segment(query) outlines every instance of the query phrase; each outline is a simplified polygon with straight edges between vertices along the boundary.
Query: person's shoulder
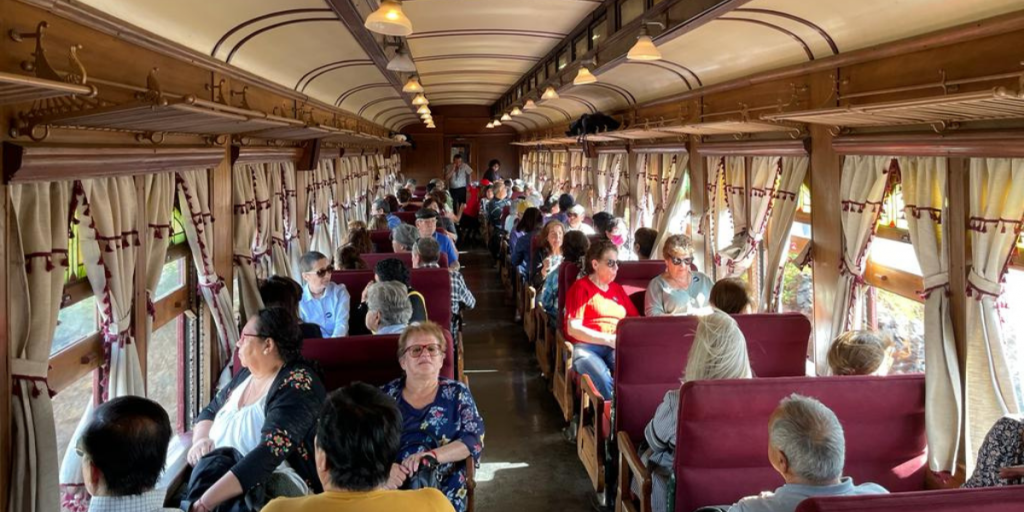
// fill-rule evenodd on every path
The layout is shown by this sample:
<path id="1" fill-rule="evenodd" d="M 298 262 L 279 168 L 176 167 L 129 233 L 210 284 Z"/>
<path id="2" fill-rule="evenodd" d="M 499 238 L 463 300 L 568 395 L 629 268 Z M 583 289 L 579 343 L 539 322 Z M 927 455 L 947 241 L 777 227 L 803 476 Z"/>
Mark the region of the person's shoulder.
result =
<path id="1" fill-rule="evenodd" d="M 396 497 L 400 497 L 403 506 L 415 506 L 415 510 L 421 510 L 425 512 L 450 512 L 454 510 L 453 506 L 441 491 L 435 488 L 423 488 L 425 489 L 412 490 L 394 491 Z"/>
<path id="2" fill-rule="evenodd" d="M 312 496 L 290 497 L 279 497 L 272 500 L 265 505 L 262 509 L 263 512 L 299 512 L 305 510 L 316 510 L 319 508 L 315 502 L 319 500 L 318 495 L 310 495 Z"/>
<path id="3" fill-rule="evenodd" d="M 382 386 L 381 385 L 381 390 L 386 394 L 395 398 L 401 391 L 404 386 L 402 378 L 398 378 Z"/>
<path id="4" fill-rule="evenodd" d="M 741 499 L 729 508 L 727 512 L 775 512 L 779 509 L 772 505 L 777 499 L 774 492 L 770 491 L 765 491 L 757 495 L 748 496 Z"/>
<path id="5" fill-rule="evenodd" d="M 439 377 L 439 383 L 440 387 L 444 388 L 449 389 L 457 393 L 469 393 L 469 387 L 462 382 L 457 380 L 451 379 L 444 377 Z"/>
<path id="6" fill-rule="evenodd" d="M 888 490 L 880 485 L 870 482 L 866 482 L 854 486 L 851 493 L 855 495 L 876 494 L 889 494 Z"/>

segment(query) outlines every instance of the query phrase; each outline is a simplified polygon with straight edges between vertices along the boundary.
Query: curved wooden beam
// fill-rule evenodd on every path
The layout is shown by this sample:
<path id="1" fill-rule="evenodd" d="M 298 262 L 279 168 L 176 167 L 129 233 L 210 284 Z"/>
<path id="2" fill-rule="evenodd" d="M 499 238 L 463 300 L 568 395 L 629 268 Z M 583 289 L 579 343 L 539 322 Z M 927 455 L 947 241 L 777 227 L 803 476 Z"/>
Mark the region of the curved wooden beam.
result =
<path id="1" fill-rule="evenodd" d="M 828 44 L 834 55 L 838 55 L 840 52 L 836 43 L 832 37 L 822 28 L 818 25 L 804 18 L 788 13 L 770 9 L 756 8 L 745 8 L 740 8 L 734 9 L 733 12 L 748 12 L 776 16 L 791 20 L 806 26 L 817 32 Z"/>
<path id="2" fill-rule="evenodd" d="M 802 48 L 810 61 L 816 60 L 809 46 L 803 39 L 793 32 L 789 30 L 771 23 L 759 20 L 745 18 L 725 17 L 720 17 L 715 21 L 732 21 L 749 23 L 769 28 L 788 36 L 798 43 Z"/>
<path id="3" fill-rule="evenodd" d="M 371 122 L 376 123 L 379 118 L 384 114 L 390 112 L 401 109 L 409 111 L 407 110 L 411 107 L 406 106 L 408 105 L 402 105 L 404 106 L 393 107 L 383 110 L 379 112 L 373 117 Z"/>
<path id="4" fill-rule="evenodd" d="M 627 90 L 620 86 L 603 82 L 598 82 L 590 85 L 603 88 L 614 92 L 621 96 L 626 101 L 628 105 L 633 106 L 636 102 L 635 97 Z"/>
<path id="5" fill-rule="evenodd" d="M 382 122 L 382 125 L 386 126 L 392 121 L 396 119 L 400 119 L 407 116 L 411 118 L 417 117 L 416 114 L 406 113 L 400 113 L 402 114 L 397 114 L 389 117 Z"/>
<path id="6" fill-rule="evenodd" d="M 304 91 L 310 82 L 326 72 L 336 69 L 342 69 L 347 67 L 367 65 L 373 65 L 373 61 L 366 59 L 348 59 L 327 63 L 317 67 L 303 75 L 295 85 L 295 90 L 299 90 Z M 304 85 L 303 82 L 309 79 Z"/>
<path id="7" fill-rule="evenodd" d="M 641 61 L 628 61 L 624 64 L 633 65 L 641 65 L 654 67 L 674 74 L 686 84 L 689 90 L 693 90 L 692 86 L 688 79 L 680 72 L 670 68 L 658 65 L 658 61 L 653 62 Z"/>
<path id="8" fill-rule="evenodd" d="M 597 112 L 597 108 L 594 104 L 587 100 L 573 95 L 562 94 L 559 99 L 564 99 L 574 101 L 583 105 L 588 109 L 590 114 Z"/>
<path id="9" fill-rule="evenodd" d="M 400 101 L 405 102 L 405 100 L 400 97 L 395 97 L 391 98 L 379 98 L 375 100 L 370 101 L 365 105 L 358 111 L 357 116 L 362 117 L 365 110 L 374 105 L 385 102 L 390 101 Z"/>
<path id="10" fill-rule="evenodd" d="M 235 54 L 248 42 L 257 36 L 282 27 L 296 24 L 328 21 L 331 22 L 338 22 L 336 17 L 331 18 L 304 18 L 279 22 L 257 30 L 242 38 L 231 50 L 226 57 L 225 62 L 230 63 Z"/>
<path id="11" fill-rule="evenodd" d="M 542 108 L 546 108 L 554 110 L 562 114 L 565 118 L 565 120 L 571 120 L 572 116 L 565 110 L 558 107 L 553 106 L 545 104 L 539 104 L 535 107 L 538 109 Z"/>
<path id="12" fill-rule="evenodd" d="M 407 40 L 422 39 L 442 37 L 463 37 L 496 36 L 524 37 L 562 40 L 567 34 L 553 32 L 511 29 L 458 29 L 456 30 L 444 30 L 424 32 L 417 32 L 407 37 Z"/>
<path id="13" fill-rule="evenodd" d="M 334 103 L 335 106 L 339 106 L 351 95 L 359 92 L 376 88 L 386 87 L 391 88 L 391 83 L 374 83 L 372 84 L 366 84 L 349 89 L 341 94 Z"/>
<path id="14" fill-rule="evenodd" d="M 304 8 L 300 9 L 291 9 L 273 12 L 250 19 L 237 25 L 226 32 L 215 44 L 210 54 L 213 58 L 219 50 L 222 44 L 224 44 L 228 38 L 244 28 L 261 21 L 278 17 L 297 14 L 320 12 L 332 12 L 331 9 L 323 8 Z"/>

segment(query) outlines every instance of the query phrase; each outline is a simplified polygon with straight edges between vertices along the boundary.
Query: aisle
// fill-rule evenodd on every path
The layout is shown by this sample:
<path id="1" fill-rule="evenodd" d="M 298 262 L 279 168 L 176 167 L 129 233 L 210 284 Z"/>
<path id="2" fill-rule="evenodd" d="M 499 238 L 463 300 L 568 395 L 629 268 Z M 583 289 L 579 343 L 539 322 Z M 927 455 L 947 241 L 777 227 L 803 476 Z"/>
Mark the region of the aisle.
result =
<path id="1" fill-rule="evenodd" d="M 575 445 L 567 443 L 561 435 L 563 423 L 557 404 L 540 377 L 533 351 L 520 324 L 514 323 L 512 306 L 503 303 L 503 288 L 490 256 L 481 249 L 459 255 L 465 267 L 464 277 L 478 300 L 476 309 L 468 313 L 464 335 L 466 372 L 469 377 L 471 389 L 486 424 L 485 448 L 481 468 L 477 475 L 476 509 L 480 512 L 563 510 L 568 511 L 589 511 L 591 487 L 583 467 L 577 457 Z"/>

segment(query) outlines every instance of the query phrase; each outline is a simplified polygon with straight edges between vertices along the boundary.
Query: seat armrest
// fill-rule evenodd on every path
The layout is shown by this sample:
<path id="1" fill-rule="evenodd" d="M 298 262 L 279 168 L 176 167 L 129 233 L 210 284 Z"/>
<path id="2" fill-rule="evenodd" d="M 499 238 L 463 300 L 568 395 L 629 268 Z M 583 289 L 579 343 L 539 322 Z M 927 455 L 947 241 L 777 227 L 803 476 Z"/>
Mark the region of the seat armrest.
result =
<path id="1" fill-rule="evenodd" d="M 597 440 L 599 447 L 605 438 L 607 437 L 603 431 L 602 413 L 603 414 L 605 399 L 597 390 L 589 375 L 580 375 L 581 398 L 580 421 L 580 428 L 586 426 L 588 421 L 592 422 L 596 440 Z"/>
<path id="2" fill-rule="evenodd" d="M 647 512 L 651 510 L 651 496 L 652 482 L 650 474 L 640 457 L 634 444 L 626 433 L 620 431 L 617 435 L 619 454 L 619 468 L 618 499 L 617 510 L 638 510 L 642 512 Z M 635 480 L 639 483 L 640 494 L 637 498 L 639 502 L 639 508 L 632 505 L 633 500 L 627 500 L 626 497 L 631 495 L 632 491 L 631 482 Z"/>

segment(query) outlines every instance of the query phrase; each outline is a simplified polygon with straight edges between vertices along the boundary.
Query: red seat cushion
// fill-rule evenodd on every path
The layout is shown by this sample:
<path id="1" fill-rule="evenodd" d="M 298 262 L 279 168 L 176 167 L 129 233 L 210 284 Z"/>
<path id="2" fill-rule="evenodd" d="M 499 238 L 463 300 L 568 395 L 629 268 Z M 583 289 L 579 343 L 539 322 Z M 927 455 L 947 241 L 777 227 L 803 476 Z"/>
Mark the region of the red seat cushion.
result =
<path id="1" fill-rule="evenodd" d="M 345 386 L 353 382 L 360 381 L 379 386 L 403 376 L 397 355 L 399 335 L 367 335 L 336 338 L 314 339 L 304 340 L 302 352 L 304 357 L 318 363 L 322 370 L 325 388 L 329 391 Z M 454 379 L 454 350 L 451 336 L 445 328 L 446 353 L 440 373 L 442 377 Z"/>
<path id="2" fill-rule="evenodd" d="M 392 213 L 399 218 L 402 222 L 406 224 L 415 225 L 415 211 L 400 211 Z"/>
<path id="3" fill-rule="evenodd" d="M 834 411 L 845 429 L 846 459 L 844 474 L 852 477 L 856 483 L 874 482 L 893 492 L 923 490 L 926 466 L 925 393 L 924 375 L 902 375 L 883 377 L 792 377 L 688 382 L 681 388 L 674 469 L 676 477 L 676 510 L 693 510 L 705 506 L 736 503 L 741 498 L 777 488 L 784 482 L 767 461 L 768 419 L 781 399 L 795 393 L 816 398 Z"/>
<path id="4" fill-rule="evenodd" d="M 797 512 L 898 512 L 917 511 L 940 512 L 958 512 L 966 510 L 982 512 L 1017 512 L 1024 509 L 1024 486 L 1019 486 L 973 489 L 955 489 L 901 493 L 885 495 L 873 495 L 807 499 L 797 507 Z"/>
<path id="5" fill-rule="evenodd" d="M 410 278 L 410 283 L 413 288 L 423 295 L 429 320 L 448 330 L 451 325 L 451 277 L 449 271 L 445 268 L 421 268 L 412 270 Z"/>
<path id="6" fill-rule="evenodd" d="M 366 263 L 369 270 L 373 270 L 378 262 L 387 259 L 397 259 L 405 264 L 406 268 L 412 269 L 412 253 L 368 253 L 360 255 Z M 443 268 L 448 268 L 448 262 L 447 255 L 443 252 L 439 254 L 439 266 Z"/>
<path id="7" fill-rule="evenodd" d="M 624 431 L 636 442 L 642 439 L 643 431 L 667 391 L 678 388 L 698 323 L 698 317 L 688 316 L 672 317 L 665 316 L 650 318 L 631 318 L 621 321 L 617 330 L 615 384 L 616 432 Z M 746 339 L 753 373 L 760 377 L 802 376 L 805 372 L 806 351 L 811 329 L 810 322 L 801 313 L 738 315 L 734 317 Z"/>
<path id="8" fill-rule="evenodd" d="M 371 241 L 374 247 L 375 253 L 394 253 L 391 238 L 391 230 L 376 230 L 374 231 L 370 231 L 370 235 Z M 364 259 L 366 255 L 363 255 Z"/>

